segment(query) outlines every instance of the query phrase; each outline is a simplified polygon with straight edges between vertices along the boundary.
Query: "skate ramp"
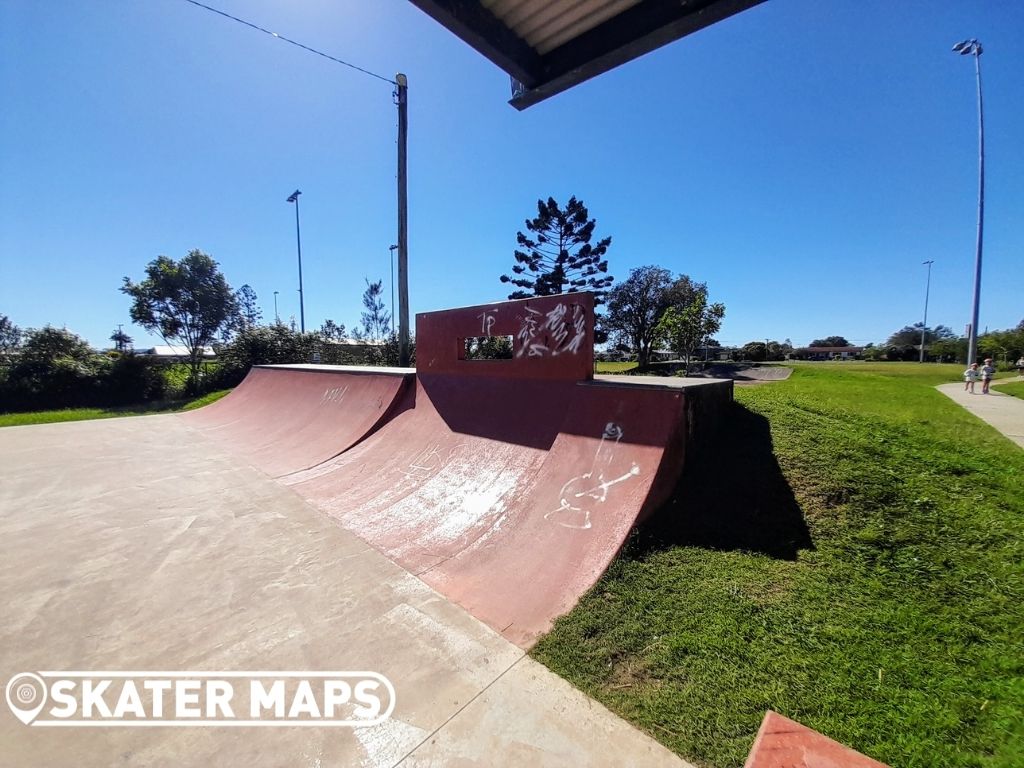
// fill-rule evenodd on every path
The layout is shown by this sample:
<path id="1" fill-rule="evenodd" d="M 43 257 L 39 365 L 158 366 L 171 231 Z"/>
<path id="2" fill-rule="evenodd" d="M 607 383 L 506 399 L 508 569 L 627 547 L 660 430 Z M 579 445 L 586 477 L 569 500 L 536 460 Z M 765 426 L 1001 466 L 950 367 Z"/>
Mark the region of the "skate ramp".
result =
<path id="1" fill-rule="evenodd" d="M 411 388 L 415 373 L 412 369 L 401 369 L 307 365 L 254 366 L 243 382 L 231 393 L 213 404 L 181 416 L 232 452 L 237 453 L 271 476 L 279 476 L 315 466 L 343 452 L 367 436 L 389 415 L 400 411 Z"/>
<path id="2" fill-rule="evenodd" d="M 589 294 L 569 294 L 417 315 L 418 375 L 402 409 L 362 442 L 317 466 L 280 479 L 313 504 L 517 644 L 528 647 L 600 577 L 636 523 L 663 503 L 674 486 L 698 422 L 707 421 L 716 403 L 730 401 L 733 383 L 616 377 L 593 378 L 593 300 Z M 513 354 L 509 360 L 466 360 L 466 338 L 504 336 L 512 340 Z"/>

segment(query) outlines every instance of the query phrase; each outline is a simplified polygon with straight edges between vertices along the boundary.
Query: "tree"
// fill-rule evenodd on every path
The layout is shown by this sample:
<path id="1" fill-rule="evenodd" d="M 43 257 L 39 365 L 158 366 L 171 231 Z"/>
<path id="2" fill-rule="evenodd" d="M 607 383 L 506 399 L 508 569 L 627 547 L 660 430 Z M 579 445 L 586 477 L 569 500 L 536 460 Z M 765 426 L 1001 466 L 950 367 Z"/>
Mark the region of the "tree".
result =
<path id="1" fill-rule="evenodd" d="M 761 362 L 766 360 L 768 350 L 765 342 L 761 341 L 752 341 L 744 345 L 740 351 L 741 355 L 741 359 L 757 362 Z"/>
<path id="2" fill-rule="evenodd" d="M 605 238 L 591 245 L 597 220 L 589 218 L 589 210 L 573 195 L 563 210 L 552 197 L 537 202 L 538 216 L 524 223 L 529 234 L 517 231 L 517 243 L 521 247 L 513 252 L 516 262 L 512 268 L 512 275 L 501 275 L 500 280 L 518 287 L 508 298 L 517 299 L 587 290 L 594 291 L 596 304 L 602 304 L 607 290 L 613 282 L 613 277 L 607 274 L 608 264 L 604 258 L 612 238 Z"/>
<path id="3" fill-rule="evenodd" d="M 13 405 L 19 409 L 72 407 L 94 403 L 98 397 L 104 368 L 110 361 L 97 355 L 82 338 L 66 330 L 47 326 L 41 329 L 28 329 L 24 335 L 24 342 L 8 374 L 6 383 L 10 393 L 4 396 L 5 405 Z"/>
<path id="4" fill-rule="evenodd" d="M 245 283 L 236 293 L 235 298 L 238 306 L 237 323 L 238 330 L 242 330 L 259 325 L 262 319 L 262 312 L 258 305 L 257 295 L 253 288 Z"/>
<path id="5" fill-rule="evenodd" d="M 690 296 L 688 301 L 672 305 L 665 312 L 658 326 L 658 330 L 676 355 L 683 358 L 687 371 L 690 359 L 697 347 L 720 329 L 726 308 L 720 303 L 708 304 L 708 296 L 706 284 L 699 284 Z"/>
<path id="6" fill-rule="evenodd" d="M 0 315 L 0 357 L 4 357 L 8 356 L 17 350 L 20 345 L 22 336 L 21 329 L 17 326 L 5 315 Z"/>
<path id="7" fill-rule="evenodd" d="M 930 344 L 928 350 L 929 356 L 940 362 L 955 362 L 965 360 L 967 356 L 968 348 L 967 338 L 953 338 L 940 340 Z"/>
<path id="8" fill-rule="evenodd" d="M 185 346 L 188 353 L 190 370 L 189 387 L 194 392 L 198 386 L 199 370 L 204 348 L 212 343 L 218 334 L 230 328 L 238 313 L 237 299 L 215 261 L 208 255 L 193 249 L 180 262 L 162 255 L 147 265 L 144 279 L 137 284 L 125 276 L 120 290 L 132 299 L 130 313 L 132 321 L 150 331 L 155 331 L 169 344 L 176 341 Z"/>
<path id="9" fill-rule="evenodd" d="M 918 347 L 921 343 L 923 323 L 917 323 L 910 326 L 906 326 L 892 334 L 886 342 L 886 346 L 895 347 Z M 940 325 L 931 328 L 924 328 L 925 346 L 930 345 L 937 341 L 955 338 L 955 334 L 947 327 Z"/>
<path id="10" fill-rule="evenodd" d="M 470 360 L 495 359 L 512 359 L 513 353 L 511 337 L 499 336 L 492 336 L 488 337 L 473 337 L 465 339 L 465 359 Z"/>
<path id="11" fill-rule="evenodd" d="M 652 348 L 658 337 L 658 324 L 670 302 L 670 294 L 673 283 L 669 270 L 654 266 L 646 266 L 632 269 L 628 278 L 608 292 L 608 313 L 604 325 L 619 344 L 626 344 L 637 353 L 640 367 L 648 366 Z"/>
<path id="12" fill-rule="evenodd" d="M 851 346 L 847 339 L 841 336 L 829 336 L 823 339 L 815 339 L 808 345 L 811 347 L 846 347 Z"/>
<path id="13" fill-rule="evenodd" d="M 114 343 L 116 351 L 124 353 L 133 343 L 133 339 L 119 327 L 119 328 L 114 331 L 109 338 Z"/>
<path id="14" fill-rule="evenodd" d="M 361 320 L 365 337 L 376 341 L 382 339 L 390 333 L 391 319 L 390 313 L 386 311 L 383 298 L 382 280 L 372 283 L 367 278 L 365 280 L 367 287 L 362 296 L 362 303 L 366 311 L 361 313 Z"/>
<path id="15" fill-rule="evenodd" d="M 220 364 L 215 375 L 219 386 L 233 386 L 240 382 L 252 365 L 299 363 L 311 362 L 314 354 L 321 350 L 321 341 L 317 334 L 311 333 L 302 334 L 281 322 L 266 326 L 254 326 L 241 330 L 232 341 L 221 350 L 219 356 Z"/>
<path id="16" fill-rule="evenodd" d="M 326 319 L 322 325 L 320 330 L 320 334 L 324 339 L 332 341 L 343 341 L 346 337 L 346 328 L 344 324 L 338 325 L 331 319 Z"/>

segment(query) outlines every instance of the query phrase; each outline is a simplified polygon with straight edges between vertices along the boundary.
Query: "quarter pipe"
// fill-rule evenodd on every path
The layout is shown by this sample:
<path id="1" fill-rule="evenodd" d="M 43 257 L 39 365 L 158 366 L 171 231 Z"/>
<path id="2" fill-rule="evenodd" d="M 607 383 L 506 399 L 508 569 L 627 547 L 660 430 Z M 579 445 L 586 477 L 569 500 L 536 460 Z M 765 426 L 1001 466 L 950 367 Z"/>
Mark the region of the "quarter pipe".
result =
<path id="1" fill-rule="evenodd" d="M 302 366 L 256 367 L 235 393 L 191 417 L 208 435 L 240 453 L 389 557 L 519 645 L 528 647 L 600 577 L 634 526 L 663 503 L 674 488 L 686 456 L 713 421 L 715 409 L 732 399 L 732 381 L 593 376 L 594 310 L 592 295 L 578 292 L 417 315 L 417 370 Z M 483 341 L 507 352 L 507 359 L 474 359 L 472 352 Z"/>

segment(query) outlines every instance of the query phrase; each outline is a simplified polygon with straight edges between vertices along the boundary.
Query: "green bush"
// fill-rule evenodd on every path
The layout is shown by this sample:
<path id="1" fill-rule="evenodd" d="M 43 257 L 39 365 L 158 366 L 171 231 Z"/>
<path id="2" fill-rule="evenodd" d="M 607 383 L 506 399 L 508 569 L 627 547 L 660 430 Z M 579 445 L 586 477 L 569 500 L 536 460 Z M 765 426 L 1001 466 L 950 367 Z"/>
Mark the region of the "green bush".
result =
<path id="1" fill-rule="evenodd" d="M 117 356 L 110 364 L 102 383 L 105 392 L 104 405 L 127 405 L 147 402 L 164 398 L 168 389 L 163 366 L 156 360 L 131 354 Z"/>

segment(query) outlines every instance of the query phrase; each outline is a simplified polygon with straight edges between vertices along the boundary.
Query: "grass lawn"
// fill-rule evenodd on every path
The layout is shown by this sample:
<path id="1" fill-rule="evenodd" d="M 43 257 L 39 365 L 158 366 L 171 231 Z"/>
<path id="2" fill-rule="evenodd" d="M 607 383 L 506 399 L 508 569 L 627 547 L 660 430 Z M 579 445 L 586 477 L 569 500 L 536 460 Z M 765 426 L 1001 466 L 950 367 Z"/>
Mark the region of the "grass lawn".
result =
<path id="1" fill-rule="evenodd" d="M 231 390 L 221 390 L 191 400 L 161 401 L 143 405 L 112 408 L 91 408 L 69 409 L 21 413 L 0 414 L 0 427 L 29 425 L 73 421 L 131 416 L 191 410 L 212 403 L 227 394 Z"/>
<path id="2" fill-rule="evenodd" d="M 1016 380 L 1005 383 L 996 382 L 996 389 L 1000 392 L 1020 398 L 1024 398 L 1024 381 L 1019 380 Z"/>
<path id="3" fill-rule="evenodd" d="M 637 367 L 637 362 L 603 362 L 596 362 L 595 372 L 599 374 L 621 373 Z"/>
<path id="4" fill-rule="evenodd" d="M 743 764 L 765 709 L 774 709 L 892 766 L 1021 766 L 1024 755 L 1024 452 L 932 388 L 938 383 L 961 380 L 962 365 L 887 364 L 799 365 L 789 380 L 735 391 L 737 402 L 719 430 L 720 444 L 694 461 L 662 516 L 634 535 L 604 578 L 533 650 L 535 657 L 690 761 L 721 768 Z"/>

